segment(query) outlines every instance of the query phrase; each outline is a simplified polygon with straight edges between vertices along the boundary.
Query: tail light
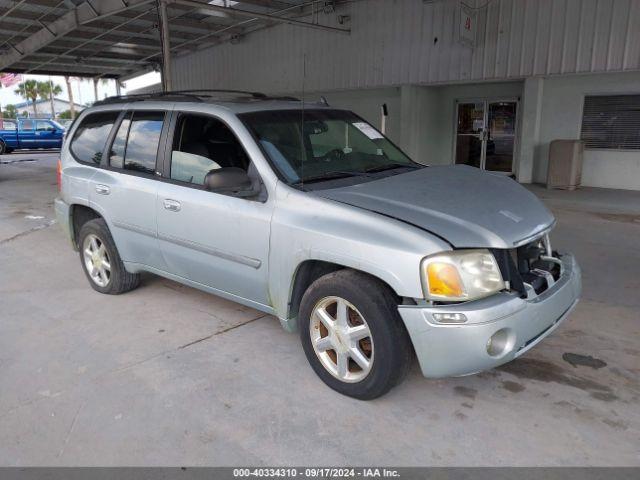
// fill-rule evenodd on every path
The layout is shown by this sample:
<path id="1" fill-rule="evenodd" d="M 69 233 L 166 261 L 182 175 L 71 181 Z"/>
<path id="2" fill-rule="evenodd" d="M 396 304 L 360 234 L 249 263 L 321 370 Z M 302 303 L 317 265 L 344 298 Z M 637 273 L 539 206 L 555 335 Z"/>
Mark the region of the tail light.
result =
<path id="1" fill-rule="evenodd" d="M 57 185 L 59 193 L 61 191 L 62 183 L 62 177 L 61 179 L 62 174 L 62 170 L 61 159 L 58 159 L 57 164 Z"/>

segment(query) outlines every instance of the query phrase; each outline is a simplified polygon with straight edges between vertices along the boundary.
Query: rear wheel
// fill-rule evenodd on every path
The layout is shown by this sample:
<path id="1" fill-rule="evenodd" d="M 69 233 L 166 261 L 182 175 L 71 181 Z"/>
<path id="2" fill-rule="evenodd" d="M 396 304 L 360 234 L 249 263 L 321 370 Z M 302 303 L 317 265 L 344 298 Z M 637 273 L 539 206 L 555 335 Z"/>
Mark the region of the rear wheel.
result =
<path id="1" fill-rule="evenodd" d="M 341 270 L 322 277 L 312 284 L 303 297 L 299 316 L 301 341 L 307 358 L 317 375 L 331 388 L 345 395 L 365 400 L 381 396 L 403 380 L 410 366 L 412 355 L 410 340 L 397 311 L 397 303 L 394 295 L 386 285 L 374 278 L 362 273 L 350 270 Z"/>
<path id="2" fill-rule="evenodd" d="M 0 140 L 0 155 L 7 153 L 9 152 L 7 152 L 6 143 L 5 145 L 4 141 Z"/>
<path id="3" fill-rule="evenodd" d="M 101 217 L 87 222 L 80 229 L 79 237 L 80 257 L 83 269 L 93 289 L 101 293 L 110 294 L 120 294 L 136 288 L 139 284 L 139 275 L 127 272 L 117 250 L 105 221 Z"/>

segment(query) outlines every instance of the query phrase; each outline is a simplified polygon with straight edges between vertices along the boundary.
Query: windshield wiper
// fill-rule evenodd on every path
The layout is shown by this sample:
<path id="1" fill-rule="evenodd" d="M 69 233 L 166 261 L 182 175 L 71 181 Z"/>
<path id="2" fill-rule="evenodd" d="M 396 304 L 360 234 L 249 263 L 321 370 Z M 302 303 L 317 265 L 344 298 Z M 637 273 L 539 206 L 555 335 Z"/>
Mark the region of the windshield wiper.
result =
<path id="1" fill-rule="evenodd" d="M 389 164 L 383 165 L 369 168 L 364 171 L 367 173 L 374 173 L 393 169 L 404 168 L 417 169 L 422 167 L 415 165 L 411 164 L 397 163 L 391 163 Z"/>
<path id="2" fill-rule="evenodd" d="M 302 179 L 293 185 L 300 185 L 306 183 L 311 183 L 329 180 L 344 178 L 355 176 L 367 176 L 365 172 L 351 171 L 332 171 L 320 175 L 308 177 Z"/>

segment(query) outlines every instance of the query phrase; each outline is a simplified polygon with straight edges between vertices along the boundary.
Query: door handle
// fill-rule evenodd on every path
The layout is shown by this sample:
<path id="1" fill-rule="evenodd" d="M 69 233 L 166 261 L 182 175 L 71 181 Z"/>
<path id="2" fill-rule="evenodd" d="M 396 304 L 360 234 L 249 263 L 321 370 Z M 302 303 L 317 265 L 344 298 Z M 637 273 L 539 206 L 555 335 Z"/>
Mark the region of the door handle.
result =
<path id="1" fill-rule="evenodd" d="M 96 194 L 97 193 L 103 195 L 109 195 L 110 193 L 110 187 L 109 187 L 106 185 L 101 184 L 97 184 L 95 187 Z"/>
<path id="2" fill-rule="evenodd" d="M 176 212 L 180 211 L 181 207 L 181 205 L 178 201 L 170 199 L 165 199 L 163 203 L 164 203 L 164 208 L 167 210 Z"/>

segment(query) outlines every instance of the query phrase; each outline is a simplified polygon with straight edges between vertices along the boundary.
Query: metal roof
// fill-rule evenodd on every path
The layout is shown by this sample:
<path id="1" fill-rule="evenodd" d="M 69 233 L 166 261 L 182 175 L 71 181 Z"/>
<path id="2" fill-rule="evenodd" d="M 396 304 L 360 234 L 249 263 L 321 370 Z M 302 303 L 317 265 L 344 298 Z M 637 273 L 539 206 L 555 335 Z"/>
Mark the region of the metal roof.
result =
<path id="1" fill-rule="evenodd" d="M 140 73 L 158 68 L 162 60 L 158 4 L 162 1 L 167 9 L 171 55 L 179 55 L 214 44 L 239 41 L 243 35 L 283 22 L 301 26 L 348 33 L 348 30 L 321 25 L 317 22 L 301 19 L 319 8 L 332 8 L 333 2 L 317 2 L 293 0 L 80 0 L 0 0 L 0 71 L 6 72 L 116 78 L 124 80 Z"/>

